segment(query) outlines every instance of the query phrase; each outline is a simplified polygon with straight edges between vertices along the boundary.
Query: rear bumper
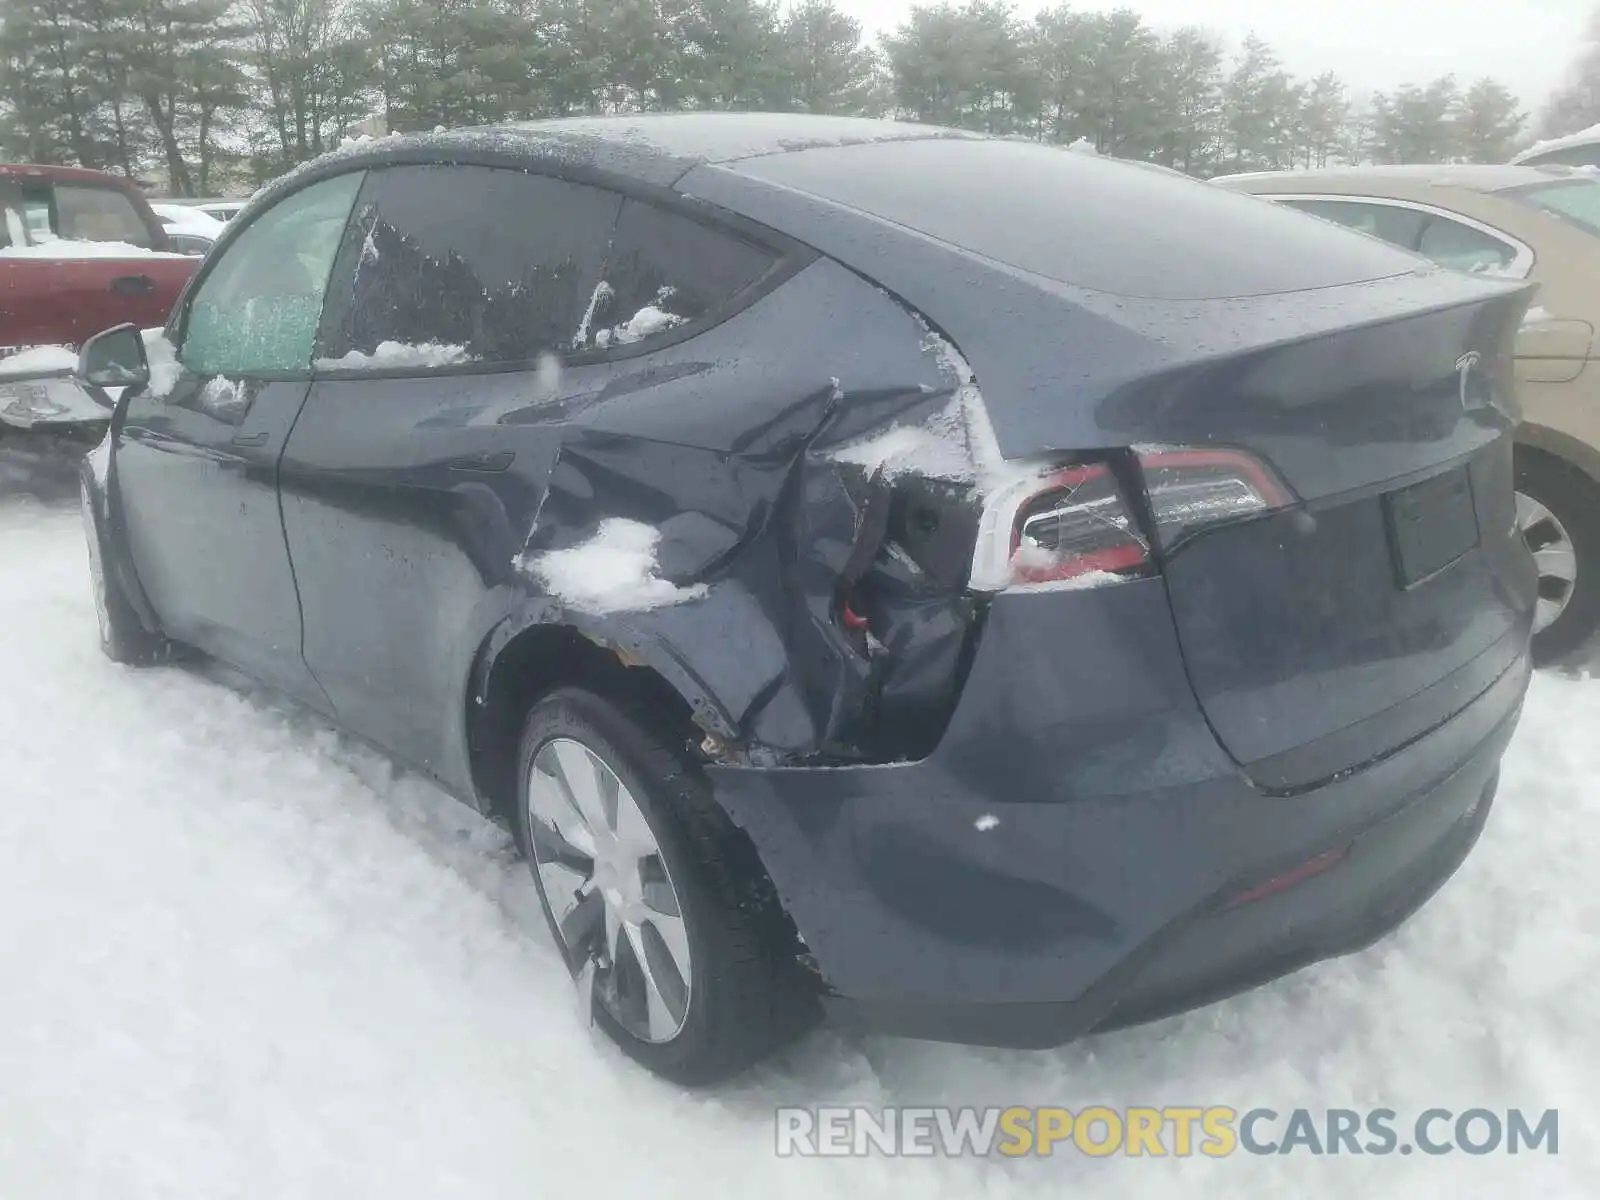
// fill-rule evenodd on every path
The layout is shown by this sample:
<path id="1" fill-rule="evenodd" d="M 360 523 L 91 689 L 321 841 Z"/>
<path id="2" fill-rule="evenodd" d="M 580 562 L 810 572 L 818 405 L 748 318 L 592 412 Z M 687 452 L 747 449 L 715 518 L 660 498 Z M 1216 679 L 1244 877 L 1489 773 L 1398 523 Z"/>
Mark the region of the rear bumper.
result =
<path id="1" fill-rule="evenodd" d="M 1053 1047 L 1087 1033 L 1135 1025 L 1223 999 L 1313 963 L 1363 949 L 1397 927 L 1422 906 L 1463 863 L 1482 830 L 1495 794 L 1495 774 L 1478 791 L 1479 771 L 1461 774 L 1355 840 L 1336 866 L 1273 897 L 1231 908 L 1222 904 L 1196 914 L 1158 935 L 1118 970 L 1077 1000 L 1053 1003 L 950 1005 L 895 1005 L 825 997 L 831 1018 L 843 1026 L 935 1040 L 1017 1048 Z"/>
<path id="2" fill-rule="evenodd" d="M 1198 710 L 1182 666 L 1158 580 L 1073 596 L 1020 595 L 997 598 L 959 705 L 938 751 L 922 762 L 876 767 L 711 770 L 716 794 L 738 824 L 749 832 L 824 981 L 826 1005 L 843 1024 L 909 1036 L 993 1045 L 1045 1046 L 1207 1002 L 1325 957 L 1360 948 L 1401 922 L 1445 881 L 1469 852 L 1487 816 L 1501 754 L 1515 727 L 1530 673 L 1525 654 L 1452 717 L 1376 763 L 1292 796 L 1262 793 L 1221 750 Z M 1323 867 L 1317 874 L 1243 904 L 1229 902 L 1311 862 Z"/>

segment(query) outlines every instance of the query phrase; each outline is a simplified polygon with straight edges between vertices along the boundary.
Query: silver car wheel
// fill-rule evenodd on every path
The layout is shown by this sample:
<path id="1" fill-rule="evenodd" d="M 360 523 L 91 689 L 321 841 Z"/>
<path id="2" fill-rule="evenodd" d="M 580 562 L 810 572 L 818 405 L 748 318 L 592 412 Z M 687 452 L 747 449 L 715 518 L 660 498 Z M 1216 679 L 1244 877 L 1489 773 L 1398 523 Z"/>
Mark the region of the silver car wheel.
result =
<path id="1" fill-rule="evenodd" d="M 577 964 L 580 982 L 626 1032 L 643 1042 L 668 1043 L 682 1030 L 692 997 L 692 971 L 687 933 L 681 906 L 656 837 L 633 795 L 601 757 L 578 740 L 557 737 L 542 745 L 532 759 L 528 783 L 528 822 L 537 877 L 570 962 Z"/>
<path id="2" fill-rule="evenodd" d="M 1517 525 L 1535 561 L 1538 571 L 1538 597 L 1533 626 L 1535 635 L 1549 627 L 1564 613 L 1573 595 L 1578 571 L 1577 553 L 1569 533 L 1559 519 L 1540 501 L 1522 492 L 1516 492 L 1515 497 Z"/>

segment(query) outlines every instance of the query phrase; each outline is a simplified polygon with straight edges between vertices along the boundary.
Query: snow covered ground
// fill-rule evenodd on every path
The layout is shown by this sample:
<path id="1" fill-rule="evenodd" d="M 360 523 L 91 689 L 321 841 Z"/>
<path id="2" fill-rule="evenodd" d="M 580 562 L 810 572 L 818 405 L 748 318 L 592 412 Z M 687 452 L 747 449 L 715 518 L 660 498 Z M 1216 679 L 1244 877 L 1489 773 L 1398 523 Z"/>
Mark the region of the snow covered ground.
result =
<path id="1" fill-rule="evenodd" d="M 0 449 L 0 964 L 0 1195 L 7 1200 L 199 1198 L 680 1197 L 1139 1197 L 1572 1197 L 1600 1195 L 1600 1024 L 1600 741 L 1600 683 L 1540 679 L 1507 766 L 1500 802 L 1475 857 L 1417 920 L 1376 948 L 1199 1013 L 1050 1052 L 1015 1054 L 820 1033 L 730 1091 L 685 1097 L 643 1075 L 584 1030 L 508 835 L 317 722 L 215 672 L 122 670 L 100 658 L 69 471 Z M 774 1158 L 773 1106 L 810 1103 L 1310 1106 L 1561 1109 L 1559 1156 L 1166 1159 L 806 1160 Z"/>

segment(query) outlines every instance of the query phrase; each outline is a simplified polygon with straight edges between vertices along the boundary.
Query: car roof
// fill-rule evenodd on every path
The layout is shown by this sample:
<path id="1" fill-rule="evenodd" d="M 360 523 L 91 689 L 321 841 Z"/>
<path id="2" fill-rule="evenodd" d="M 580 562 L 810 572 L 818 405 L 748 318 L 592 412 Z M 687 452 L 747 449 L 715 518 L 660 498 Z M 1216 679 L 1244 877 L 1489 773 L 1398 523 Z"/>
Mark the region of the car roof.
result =
<path id="1" fill-rule="evenodd" d="M 1540 141 L 1513 157 L 1512 164 L 1519 164 L 1532 157 L 1550 152 L 1600 143 L 1600 124 L 1596 124 L 1578 132 L 1561 137 Z"/>
<path id="2" fill-rule="evenodd" d="M 314 162 L 342 161 L 351 166 L 420 159 L 459 152 L 502 160 L 559 160 L 588 166 L 614 176 L 667 187 L 694 167 L 817 148 L 912 140 L 981 138 L 985 135 L 939 127 L 871 119 L 786 113 L 664 113 L 553 119 L 414 134 L 396 134 L 358 139 Z"/>
<path id="3" fill-rule="evenodd" d="M 124 187 L 131 186 L 131 182 L 121 177 L 102 171 L 78 167 L 13 163 L 0 163 L 0 178 L 21 179 L 38 178 L 65 181 L 89 182 Z"/>
<path id="4" fill-rule="evenodd" d="M 1413 188 L 1419 185 L 1460 188 L 1465 190 L 1490 193 L 1577 174 L 1572 168 L 1557 165 L 1521 166 L 1506 164 L 1404 164 L 1338 167 L 1306 171 L 1258 172 L 1216 177 L 1213 182 L 1240 191 L 1268 190 L 1279 192 L 1331 189 L 1344 190 L 1353 185 L 1374 186 L 1389 182 Z"/>

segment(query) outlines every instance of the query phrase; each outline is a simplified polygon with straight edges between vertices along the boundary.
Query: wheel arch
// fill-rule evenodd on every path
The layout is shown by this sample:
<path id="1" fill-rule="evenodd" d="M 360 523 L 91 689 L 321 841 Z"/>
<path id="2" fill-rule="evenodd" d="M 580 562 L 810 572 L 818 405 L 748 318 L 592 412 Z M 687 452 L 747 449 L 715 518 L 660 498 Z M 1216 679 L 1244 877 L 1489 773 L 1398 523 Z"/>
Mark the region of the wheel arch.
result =
<path id="1" fill-rule="evenodd" d="M 1600 486 L 1600 450 L 1571 435 L 1545 426 L 1525 423 L 1518 428 L 1516 435 L 1516 447 L 1519 452 L 1530 450 L 1559 460 L 1577 469 L 1594 485 Z"/>
<path id="2" fill-rule="evenodd" d="M 730 743 L 735 736 L 734 723 L 706 685 L 663 644 L 622 614 L 597 618 L 555 609 L 507 619 L 487 636 L 476 654 L 464 712 L 466 743 L 472 785 L 479 808 L 493 817 L 511 817 L 517 797 L 516 753 L 527 710 L 543 696 L 563 686 L 579 686 L 615 700 L 646 700 L 670 733 L 692 749 L 707 735 Z"/>
<path id="3" fill-rule="evenodd" d="M 725 749 L 736 737 L 735 725 L 723 706 L 662 642 L 631 624 L 625 617 L 592 618 L 557 610 L 529 618 L 508 620 L 494 630 L 480 648 L 466 705 L 467 749 L 474 797 L 481 811 L 515 827 L 520 743 L 527 713 L 540 698 L 564 687 L 579 686 L 627 709 L 645 706 L 658 731 L 681 743 L 682 752 L 689 761 L 704 762 L 707 737 Z M 799 955 L 804 946 L 752 837 L 724 812 L 727 863 L 752 895 L 772 904 L 781 919 L 781 939 Z"/>

